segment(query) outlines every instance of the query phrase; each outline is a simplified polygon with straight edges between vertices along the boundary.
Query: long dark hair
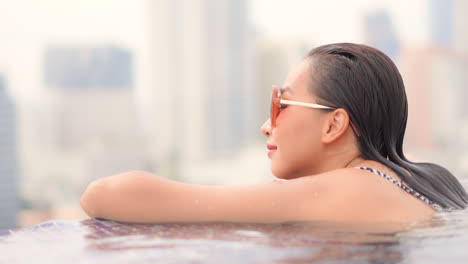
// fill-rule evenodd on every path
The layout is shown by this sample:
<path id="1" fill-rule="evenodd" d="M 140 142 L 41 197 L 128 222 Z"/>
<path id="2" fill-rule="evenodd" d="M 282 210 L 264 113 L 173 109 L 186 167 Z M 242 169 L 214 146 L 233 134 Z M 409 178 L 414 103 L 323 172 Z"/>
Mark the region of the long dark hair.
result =
<path id="1" fill-rule="evenodd" d="M 311 63 L 312 79 L 310 90 L 318 99 L 319 103 L 345 109 L 348 113 L 356 133 L 361 154 L 365 159 L 377 161 L 392 169 L 405 183 L 434 202 L 447 209 L 462 209 L 468 205 L 468 195 L 457 179 L 446 169 L 438 165 L 430 163 L 419 163 L 408 161 L 403 152 L 403 141 L 406 128 L 408 113 L 408 107 L 404 84 L 401 76 L 393 61 L 382 52 L 369 46 L 347 43 L 337 43 L 318 47 L 309 52 L 308 57 Z"/>

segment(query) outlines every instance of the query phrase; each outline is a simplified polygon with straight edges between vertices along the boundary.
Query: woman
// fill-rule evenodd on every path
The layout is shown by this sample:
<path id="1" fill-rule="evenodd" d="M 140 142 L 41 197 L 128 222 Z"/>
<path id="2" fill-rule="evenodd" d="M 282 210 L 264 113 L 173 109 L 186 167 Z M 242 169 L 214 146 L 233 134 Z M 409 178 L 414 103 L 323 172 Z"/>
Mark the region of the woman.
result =
<path id="1" fill-rule="evenodd" d="M 82 197 L 82 206 L 89 216 L 132 222 L 207 221 L 274 222 L 319 220 L 365 222 L 405 222 L 425 219 L 438 210 L 466 208 L 468 201 L 468 195 L 456 178 L 445 169 L 435 164 L 409 162 L 404 155 L 402 147 L 408 112 L 406 96 L 402 79 L 396 67 L 388 57 L 376 49 L 362 45 L 343 43 L 322 46 L 312 50 L 304 61 L 289 74 L 282 88 L 273 88 L 271 118 L 260 129 L 267 138 L 268 155 L 272 161 L 272 171 L 275 176 L 286 181 L 275 181 L 248 185 L 226 186 L 209 186 L 189 184 L 171 181 L 145 172 L 131 172 L 100 179 L 90 184 Z"/>

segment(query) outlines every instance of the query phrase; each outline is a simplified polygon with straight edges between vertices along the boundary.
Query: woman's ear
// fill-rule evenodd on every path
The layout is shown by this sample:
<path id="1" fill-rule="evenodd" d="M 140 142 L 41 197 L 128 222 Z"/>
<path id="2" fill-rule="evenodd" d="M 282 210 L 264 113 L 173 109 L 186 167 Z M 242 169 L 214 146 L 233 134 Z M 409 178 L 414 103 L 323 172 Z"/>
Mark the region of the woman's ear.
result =
<path id="1" fill-rule="evenodd" d="M 328 114 L 325 120 L 323 129 L 322 134 L 322 142 L 326 144 L 334 142 L 343 136 L 348 129 L 350 123 L 350 119 L 348 113 L 344 109 L 340 108 Z"/>

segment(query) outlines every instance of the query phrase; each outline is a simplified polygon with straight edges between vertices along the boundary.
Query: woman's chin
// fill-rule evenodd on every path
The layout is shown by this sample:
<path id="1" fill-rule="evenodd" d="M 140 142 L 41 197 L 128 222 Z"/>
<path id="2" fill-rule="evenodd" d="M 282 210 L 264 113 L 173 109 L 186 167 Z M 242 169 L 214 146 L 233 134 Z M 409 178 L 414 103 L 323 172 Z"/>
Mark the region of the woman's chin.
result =
<path id="1" fill-rule="evenodd" d="M 272 173 L 276 178 L 284 180 L 288 180 L 293 178 L 290 174 L 283 170 L 274 166 L 272 166 Z"/>
<path id="2" fill-rule="evenodd" d="M 276 178 L 284 180 L 291 180 L 297 178 L 303 177 L 306 176 L 311 175 L 313 174 L 308 174 L 303 171 L 295 170 L 288 168 L 277 166 L 272 165 L 272 173 Z"/>

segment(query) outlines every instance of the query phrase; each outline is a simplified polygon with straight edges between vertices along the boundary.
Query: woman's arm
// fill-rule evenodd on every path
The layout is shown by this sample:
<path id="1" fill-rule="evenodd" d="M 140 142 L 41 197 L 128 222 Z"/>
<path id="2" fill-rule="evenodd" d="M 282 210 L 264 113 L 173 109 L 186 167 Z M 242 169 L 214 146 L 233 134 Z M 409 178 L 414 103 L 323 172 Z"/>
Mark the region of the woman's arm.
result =
<path id="1" fill-rule="evenodd" d="M 286 181 L 276 181 L 244 185 L 216 186 L 189 184 L 168 180 L 146 172 L 130 172 L 96 180 L 88 186 L 81 199 L 81 206 L 90 217 L 98 217 L 128 222 L 169 222 L 208 221 L 261 222 L 275 222 L 309 220 L 314 213 L 314 207 L 310 201 L 314 198 L 323 197 L 324 190 L 320 186 L 320 181 L 313 180 L 316 177 L 307 177 Z"/>

